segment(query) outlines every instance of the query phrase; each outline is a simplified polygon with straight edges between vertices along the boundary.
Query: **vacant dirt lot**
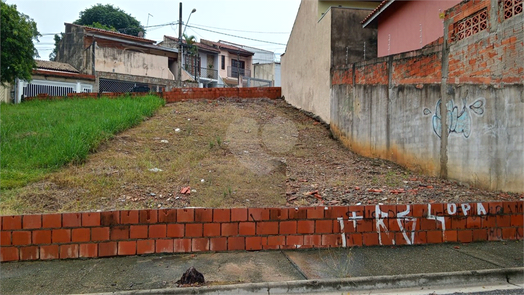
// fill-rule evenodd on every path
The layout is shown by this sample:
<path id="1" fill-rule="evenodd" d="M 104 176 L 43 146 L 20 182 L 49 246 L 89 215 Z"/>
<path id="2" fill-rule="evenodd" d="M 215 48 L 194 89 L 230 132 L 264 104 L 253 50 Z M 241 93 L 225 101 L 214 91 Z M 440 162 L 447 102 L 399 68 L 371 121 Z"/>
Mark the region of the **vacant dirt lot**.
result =
<path id="1" fill-rule="evenodd" d="M 154 116 L 137 127 L 122 133 L 104 144 L 83 165 L 72 165 L 50 175 L 46 179 L 15 191 L 5 192 L 0 208 L 3 214 L 150 208 L 197 207 L 247 207 L 376 204 L 395 204 L 505 200 L 519 200 L 523 195 L 483 191 L 449 181 L 418 175 L 390 162 L 360 157 L 352 153 L 331 137 L 328 128 L 280 100 L 272 101 L 260 99 L 250 100 L 192 101 L 170 104 L 163 108 Z"/>

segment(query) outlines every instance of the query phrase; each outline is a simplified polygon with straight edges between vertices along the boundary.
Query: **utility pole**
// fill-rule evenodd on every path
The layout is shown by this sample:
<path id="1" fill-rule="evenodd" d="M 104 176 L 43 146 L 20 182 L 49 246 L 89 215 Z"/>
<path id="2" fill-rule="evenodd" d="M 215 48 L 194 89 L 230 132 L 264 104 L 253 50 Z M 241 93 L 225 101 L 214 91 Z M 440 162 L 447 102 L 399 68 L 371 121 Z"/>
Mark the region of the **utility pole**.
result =
<path id="1" fill-rule="evenodd" d="M 182 2 L 180 2 L 179 5 L 179 23 L 178 21 L 179 27 L 179 33 L 178 40 L 179 44 L 178 51 L 178 87 L 181 88 L 182 86 L 181 73 L 182 75 L 182 58 L 183 54 L 182 35 Z"/>

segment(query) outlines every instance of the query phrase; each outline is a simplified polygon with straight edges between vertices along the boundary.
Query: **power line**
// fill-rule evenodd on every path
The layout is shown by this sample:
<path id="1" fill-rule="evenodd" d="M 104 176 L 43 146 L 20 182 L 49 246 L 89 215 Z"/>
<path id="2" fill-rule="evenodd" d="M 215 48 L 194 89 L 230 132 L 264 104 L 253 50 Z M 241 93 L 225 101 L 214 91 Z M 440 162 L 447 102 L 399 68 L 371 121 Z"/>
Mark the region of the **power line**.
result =
<path id="1" fill-rule="evenodd" d="M 288 32 L 273 32 L 255 31 L 238 30 L 232 29 L 221 28 L 196 24 L 194 24 L 201 27 L 214 29 L 221 30 L 231 31 L 242 32 L 250 33 L 269 34 L 291 34 Z"/>
<path id="2" fill-rule="evenodd" d="M 144 26 L 144 28 L 161 27 L 164 26 L 168 26 L 177 24 L 177 22 L 169 22 L 171 23 L 160 24 L 158 25 Z"/>
<path id="3" fill-rule="evenodd" d="M 289 32 L 276 32 L 258 31 L 238 30 L 233 29 L 221 28 L 203 25 L 197 24 L 194 25 L 201 27 L 219 30 L 231 31 L 240 32 L 252 33 L 263 34 L 289 34 Z M 161 27 L 172 25 L 178 25 L 178 22 L 169 22 L 171 23 L 160 24 L 158 25 L 144 26 L 144 28 Z"/>
<path id="4" fill-rule="evenodd" d="M 198 32 L 191 28 L 189 29 L 200 37 L 201 40 L 202 38 L 202 37 Z"/>
<path id="5" fill-rule="evenodd" d="M 241 36 L 216 31 L 204 28 L 203 27 L 208 27 L 213 28 L 215 27 L 199 25 L 199 27 L 192 25 L 187 25 L 187 27 L 219 34 L 233 37 L 243 39 L 259 42 L 278 45 L 286 46 L 286 44 L 263 40 L 257 39 Z M 229 29 L 219 28 L 214 28 L 216 29 L 243 32 L 256 33 L 279 34 L 290 34 L 285 32 L 265 32 L 249 31 Z M 163 24 L 147 26 L 143 28 L 154 28 L 156 29 L 161 27 L 170 26 L 176 26 L 179 24 L 176 22 L 172 22 Z M 40 35 L 45 36 L 49 36 L 61 33 L 46 33 Z M 195 31 L 191 30 L 194 32 L 202 38 L 202 36 Z M 45 43 L 39 43 L 43 45 Z"/>
<path id="6" fill-rule="evenodd" d="M 191 25 L 187 25 L 187 27 L 193 28 L 210 32 L 214 33 L 219 34 L 230 36 L 243 39 L 254 41 L 266 43 L 280 45 L 286 45 L 286 44 L 268 41 L 261 40 L 257 39 L 240 36 L 235 35 L 221 32 L 211 30 L 203 28 L 197 27 Z"/>

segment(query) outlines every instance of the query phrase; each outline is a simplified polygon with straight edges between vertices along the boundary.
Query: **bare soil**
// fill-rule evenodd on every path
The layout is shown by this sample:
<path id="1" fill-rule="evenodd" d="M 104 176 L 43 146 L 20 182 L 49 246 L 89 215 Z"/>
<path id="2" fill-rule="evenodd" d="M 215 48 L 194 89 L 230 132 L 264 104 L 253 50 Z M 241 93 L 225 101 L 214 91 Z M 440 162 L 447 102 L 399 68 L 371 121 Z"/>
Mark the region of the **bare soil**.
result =
<path id="1" fill-rule="evenodd" d="M 362 157 L 353 153 L 333 139 L 327 127 L 281 100 L 251 100 L 190 101 L 168 104 L 154 116 L 133 129 L 125 131 L 106 142 L 81 165 L 71 165 L 21 189 L 5 192 L 0 207 L 0 213 L 8 214 L 158 208 L 204 207 L 260 207 L 326 205 L 389 204 L 495 201 L 520 200 L 524 194 L 485 191 L 452 181 L 417 174 L 388 161 Z"/>

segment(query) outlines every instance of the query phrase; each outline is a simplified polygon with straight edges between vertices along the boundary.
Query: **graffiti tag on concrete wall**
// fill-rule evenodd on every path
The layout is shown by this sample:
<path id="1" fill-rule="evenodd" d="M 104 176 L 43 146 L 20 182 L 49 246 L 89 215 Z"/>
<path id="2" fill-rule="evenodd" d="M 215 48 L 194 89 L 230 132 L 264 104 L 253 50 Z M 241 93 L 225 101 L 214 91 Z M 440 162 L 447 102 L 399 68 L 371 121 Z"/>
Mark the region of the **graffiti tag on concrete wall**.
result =
<path id="1" fill-rule="evenodd" d="M 413 245 L 415 240 L 415 230 L 419 218 L 409 216 L 411 209 L 411 205 L 406 205 L 406 210 L 399 212 L 385 212 L 380 209 L 380 205 L 375 205 L 375 228 L 379 238 L 379 244 L 383 246 L 382 239 L 384 235 L 389 238 L 390 233 L 389 226 L 389 221 L 396 220 L 399 229 L 405 241 L 408 245 Z M 472 207 L 470 203 L 456 204 L 450 203 L 446 205 L 447 215 L 459 215 L 460 213 L 466 216 L 473 214 Z M 437 216 L 432 214 L 431 204 L 427 204 L 427 215 L 425 218 L 429 220 L 434 220 L 442 230 L 443 237 L 446 230 L 445 216 Z M 359 216 L 357 212 L 350 211 L 346 213 L 348 221 L 352 222 L 353 227 L 356 231 L 358 222 L 364 218 L 363 216 Z M 476 216 L 486 215 L 487 211 L 482 203 L 476 203 Z M 344 226 L 342 218 L 338 218 L 341 228 L 343 245 L 345 248 L 345 237 Z M 390 240 L 396 245 L 394 237 Z"/>
<path id="2" fill-rule="evenodd" d="M 461 134 L 468 139 L 471 134 L 471 118 L 470 111 L 481 117 L 484 113 L 485 98 L 476 99 L 473 103 L 468 105 L 466 100 L 467 94 L 466 97 L 462 99 L 462 107 L 460 110 L 453 100 L 448 101 L 446 105 L 447 115 L 446 123 L 448 127 L 448 135 L 454 133 Z M 432 117 L 432 125 L 434 133 L 441 139 L 442 128 L 441 99 L 437 101 L 435 108 L 435 112 Z M 432 113 L 429 108 L 425 108 L 422 113 L 427 116 Z"/>

